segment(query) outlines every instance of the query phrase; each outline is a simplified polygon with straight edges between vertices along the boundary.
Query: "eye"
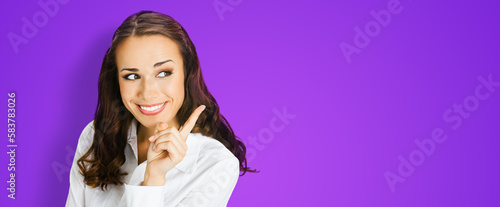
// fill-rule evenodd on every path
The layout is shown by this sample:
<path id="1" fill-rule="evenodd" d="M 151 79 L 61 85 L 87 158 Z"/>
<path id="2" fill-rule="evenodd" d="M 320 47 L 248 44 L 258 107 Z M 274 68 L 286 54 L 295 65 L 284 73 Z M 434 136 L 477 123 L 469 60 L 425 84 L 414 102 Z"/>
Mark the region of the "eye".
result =
<path id="1" fill-rule="evenodd" d="M 171 75 L 173 73 L 170 71 L 162 71 L 156 76 L 161 77 L 166 77 Z"/>
<path id="2" fill-rule="evenodd" d="M 124 78 L 127 80 L 134 80 L 139 78 L 140 77 L 136 74 L 127 74 L 129 75 L 125 75 Z"/>

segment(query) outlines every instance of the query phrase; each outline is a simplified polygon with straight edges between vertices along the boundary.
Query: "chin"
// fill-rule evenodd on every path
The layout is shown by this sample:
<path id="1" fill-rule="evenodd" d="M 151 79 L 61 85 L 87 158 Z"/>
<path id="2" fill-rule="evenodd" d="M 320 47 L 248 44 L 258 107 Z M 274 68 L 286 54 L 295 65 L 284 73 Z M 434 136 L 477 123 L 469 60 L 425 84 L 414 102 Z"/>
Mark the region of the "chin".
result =
<path id="1" fill-rule="evenodd" d="M 139 115 L 134 117 L 144 126 L 148 128 L 155 127 L 158 122 L 166 122 L 166 123 L 170 122 L 171 119 L 166 116 L 153 116 L 155 117 L 145 115 L 138 111 Z"/>

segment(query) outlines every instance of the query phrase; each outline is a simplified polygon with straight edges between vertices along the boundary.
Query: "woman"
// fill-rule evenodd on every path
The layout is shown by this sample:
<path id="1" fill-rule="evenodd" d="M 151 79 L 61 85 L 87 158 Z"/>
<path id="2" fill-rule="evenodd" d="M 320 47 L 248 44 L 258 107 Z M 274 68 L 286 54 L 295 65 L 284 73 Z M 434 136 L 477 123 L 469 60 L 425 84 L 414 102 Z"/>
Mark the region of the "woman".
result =
<path id="1" fill-rule="evenodd" d="M 66 206 L 226 206 L 240 173 L 257 172 L 247 167 L 245 155 L 246 151 L 245 145 L 238 140 L 228 122 L 220 113 L 217 102 L 209 92 L 204 82 L 195 48 L 184 28 L 170 16 L 150 11 L 142 11 L 128 17 L 115 32 L 110 48 L 106 52 L 100 72 L 98 88 L 98 104 L 93 121 L 88 124 L 81 134 L 70 174 L 70 187 Z"/>

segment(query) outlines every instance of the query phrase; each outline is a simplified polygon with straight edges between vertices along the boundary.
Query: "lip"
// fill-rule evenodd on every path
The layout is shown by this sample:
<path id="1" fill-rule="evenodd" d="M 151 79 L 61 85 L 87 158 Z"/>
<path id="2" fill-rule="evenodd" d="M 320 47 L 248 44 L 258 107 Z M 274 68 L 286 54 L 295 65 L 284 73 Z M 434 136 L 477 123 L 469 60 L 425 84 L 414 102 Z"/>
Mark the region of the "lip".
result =
<path id="1" fill-rule="evenodd" d="M 153 116 L 158 114 L 163 111 L 163 110 L 168 102 L 169 101 L 165 101 L 165 102 L 157 104 L 149 105 L 140 105 L 136 104 L 138 109 L 145 115 L 149 116 Z M 147 107 L 152 107 L 160 105 L 163 104 L 163 106 L 157 109 L 152 111 L 148 111 L 141 108 L 140 106 Z"/>

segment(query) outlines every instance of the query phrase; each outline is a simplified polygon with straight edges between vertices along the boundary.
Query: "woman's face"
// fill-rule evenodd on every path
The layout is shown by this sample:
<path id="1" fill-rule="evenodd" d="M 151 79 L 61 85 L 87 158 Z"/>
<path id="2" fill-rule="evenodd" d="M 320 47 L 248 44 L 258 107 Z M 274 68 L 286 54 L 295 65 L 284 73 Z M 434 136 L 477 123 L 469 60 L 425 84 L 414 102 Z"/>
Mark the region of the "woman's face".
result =
<path id="1" fill-rule="evenodd" d="M 155 127 L 157 122 L 165 122 L 179 126 L 175 117 L 183 103 L 184 97 L 184 77 L 183 60 L 177 45 L 174 41 L 161 35 L 148 35 L 144 36 L 132 36 L 128 38 L 117 47 L 116 52 L 116 60 L 118 71 L 119 86 L 122 99 L 125 106 L 142 125 L 148 128 Z"/>

